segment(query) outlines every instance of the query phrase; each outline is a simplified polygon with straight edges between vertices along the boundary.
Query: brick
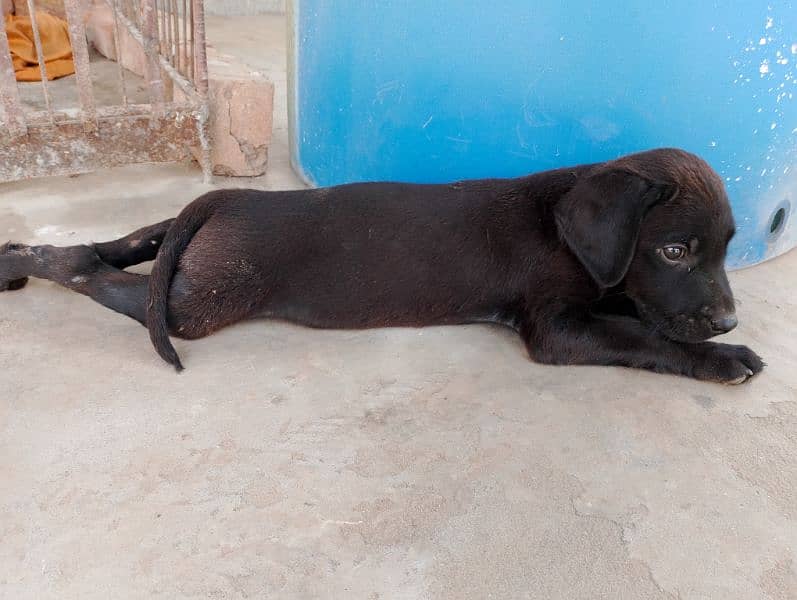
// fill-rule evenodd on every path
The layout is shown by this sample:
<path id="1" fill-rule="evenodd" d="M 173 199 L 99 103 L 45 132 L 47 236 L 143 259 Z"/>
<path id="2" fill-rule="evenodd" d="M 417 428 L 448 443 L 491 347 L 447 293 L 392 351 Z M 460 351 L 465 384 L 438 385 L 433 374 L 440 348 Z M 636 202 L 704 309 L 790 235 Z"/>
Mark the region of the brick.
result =
<path id="1" fill-rule="evenodd" d="M 268 151 L 272 133 L 274 87 L 271 81 L 241 64 L 232 57 L 220 54 L 208 46 L 209 86 L 209 102 L 210 116 L 208 124 L 208 131 L 211 142 L 211 161 L 214 174 L 229 176 L 257 176 L 265 173 L 268 162 Z M 194 155 L 199 156 L 198 149 L 193 149 Z M 176 87 L 175 96 L 179 95 Z"/>

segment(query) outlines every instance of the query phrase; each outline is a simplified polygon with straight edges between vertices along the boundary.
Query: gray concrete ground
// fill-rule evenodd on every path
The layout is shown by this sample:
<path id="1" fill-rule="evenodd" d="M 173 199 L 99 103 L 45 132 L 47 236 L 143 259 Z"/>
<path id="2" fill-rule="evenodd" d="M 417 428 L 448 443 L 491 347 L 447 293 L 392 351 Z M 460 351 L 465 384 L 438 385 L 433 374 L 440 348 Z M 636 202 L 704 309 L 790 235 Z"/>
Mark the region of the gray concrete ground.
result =
<path id="1" fill-rule="evenodd" d="M 529 363 L 519 340 L 508 330 L 489 326 L 364 331 L 319 331 L 270 322 L 243 323 L 199 342 L 176 342 L 188 369 L 179 377 L 155 356 L 143 327 L 82 297 L 39 280 L 0 299 L 0 597 L 12 599 L 230 598 L 433 599 L 797 599 L 797 337 L 797 252 L 766 264 L 730 276 L 739 300 L 740 327 L 729 338 L 752 345 L 770 364 L 763 374 L 748 385 L 732 388 L 616 368 L 548 367 Z M 205 189 L 196 166 L 133 166 L 72 178 L 44 179 L 0 187 L 0 236 L 27 242 L 73 243 L 109 239 L 171 215 Z M 280 65 L 283 34 L 279 17 L 209 20 L 209 38 L 224 52 L 237 53 L 278 81 L 278 110 L 284 110 L 284 73 Z M 279 112 L 271 172 L 251 184 L 268 188 L 300 186 L 287 164 L 285 116 Z"/>
<path id="2" fill-rule="evenodd" d="M 117 63 L 107 59 L 94 49 L 90 47 L 90 71 L 96 106 L 117 106 L 123 104 Z M 52 109 L 59 110 L 79 107 L 78 89 L 75 74 L 47 82 Z M 46 104 L 41 82 L 18 83 L 20 98 L 26 109 L 38 111 L 46 111 Z M 149 97 L 144 79 L 125 68 L 125 87 L 129 103 L 149 103 Z"/>

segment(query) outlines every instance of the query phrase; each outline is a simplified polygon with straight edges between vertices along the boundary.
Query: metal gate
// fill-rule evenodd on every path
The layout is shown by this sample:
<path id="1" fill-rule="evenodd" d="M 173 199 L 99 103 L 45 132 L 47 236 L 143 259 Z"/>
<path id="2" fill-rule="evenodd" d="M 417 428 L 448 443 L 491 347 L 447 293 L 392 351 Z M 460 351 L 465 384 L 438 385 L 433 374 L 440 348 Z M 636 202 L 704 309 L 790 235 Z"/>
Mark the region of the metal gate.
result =
<path id="1" fill-rule="evenodd" d="M 97 106 L 91 77 L 88 45 L 80 0 L 63 0 L 74 60 L 78 102 L 76 106 L 59 109 L 54 108 L 48 85 L 40 36 L 33 16 L 36 10 L 35 0 L 27 0 L 28 12 L 31 16 L 36 52 L 42 73 L 41 90 L 44 97 L 44 110 L 38 110 L 22 103 L 14 72 L 4 20 L 0 16 L 0 182 L 43 176 L 71 174 L 130 163 L 175 161 L 187 157 L 189 147 L 201 148 L 200 161 L 205 179 L 209 180 L 211 172 L 206 123 L 208 116 L 207 91 L 208 87 L 203 0 L 105 0 L 112 12 L 118 71 L 118 83 L 121 100 L 117 105 Z M 124 28 L 145 53 L 144 77 L 149 103 L 128 102 L 127 80 L 131 77 L 122 64 L 119 48 L 120 28 Z"/>

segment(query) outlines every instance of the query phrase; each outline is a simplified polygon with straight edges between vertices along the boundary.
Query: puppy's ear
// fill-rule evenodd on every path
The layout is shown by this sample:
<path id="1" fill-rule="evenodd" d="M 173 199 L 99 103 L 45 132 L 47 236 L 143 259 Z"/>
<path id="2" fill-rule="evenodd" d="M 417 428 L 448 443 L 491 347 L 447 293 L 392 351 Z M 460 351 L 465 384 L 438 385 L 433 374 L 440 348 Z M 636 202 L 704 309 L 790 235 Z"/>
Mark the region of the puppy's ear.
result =
<path id="1" fill-rule="evenodd" d="M 672 198 L 679 191 L 675 185 L 652 182 L 642 177 L 623 170 L 608 170 L 585 177 L 557 202 L 554 208 L 555 219 L 560 233 L 568 245 L 596 282 L 603 288 L 615 286 L 623 279 L 630 265 L 636 248 L 640 226 L 647 211 L 656 203 Z"/>

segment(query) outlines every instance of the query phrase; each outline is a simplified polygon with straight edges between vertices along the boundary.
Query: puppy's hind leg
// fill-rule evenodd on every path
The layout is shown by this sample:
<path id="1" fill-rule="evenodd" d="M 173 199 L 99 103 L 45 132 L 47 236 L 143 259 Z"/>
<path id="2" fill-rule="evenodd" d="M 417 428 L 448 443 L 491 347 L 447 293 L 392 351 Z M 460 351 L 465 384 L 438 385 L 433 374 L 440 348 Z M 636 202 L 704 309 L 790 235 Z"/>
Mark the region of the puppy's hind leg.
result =
<path id="1" fill-rule="evenodd" d="M 101 260 L 108 265 L 121 269 L 155 259 L 164 237 L 174 220 L 169 219 L 162 222 L 139 229 L 117 240 L 94 244 L 94 249 Z"/>
<path id="2" fill-rule="evenodd" d="M 115 311 L 128 316 L 142 323 L 146 324 L 146 306 L 148 290 L 148 276 L 125 272 L 103 262 L 93 248 L 88 246 L 55 247 L 51 246 L 28 246 L 10 243 L 0 247 L 0 289 L 18 289 L 29 276 L 50 280 L 72 290 L 90 297 L 99 303 Z"/>
<path id="3" fill-rule="evenodd" d="M 96 255 L 105 264 L 118 269 L 124 269 L 130 266 L 155 259 L 164 237 L 174 219 L 169 219 L 156 224 L 141 228 L 119 239 L 111 241 L 94 244 L 93 248 Z M 25 255 L 34 251 L 30 247 L 10 242 L 0 246 L 0 262 L 6 257 L 4 264 L 0 265 L 0 292 L 20 289 L 25 286 L 28 280 L 28 276 L 33 274 L 32 267 L 26 266 L 31 262 L 24 260 Z M 15 277 L 11 271 L 15 264 L 17 273 L 26 273 L 25 276 Z M 53 279 L 46 276 L 42 278 Z"/>

